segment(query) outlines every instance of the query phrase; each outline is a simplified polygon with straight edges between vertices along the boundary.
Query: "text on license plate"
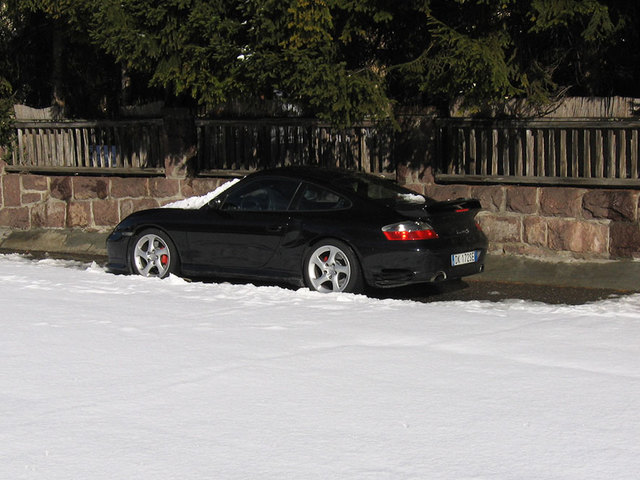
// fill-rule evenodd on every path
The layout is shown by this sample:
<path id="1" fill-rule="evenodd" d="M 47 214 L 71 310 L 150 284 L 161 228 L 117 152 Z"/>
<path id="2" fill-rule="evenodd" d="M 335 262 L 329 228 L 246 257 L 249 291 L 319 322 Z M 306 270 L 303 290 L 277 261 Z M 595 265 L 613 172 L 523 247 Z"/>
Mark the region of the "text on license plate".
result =
<path id="1" fill-rule="evenodd" d="M 463 253 L 455 254 L 451 254 L 451 265 L 454 266 L 467 264 L 476 262 L 478 258 L 479 251 L 472 251 Z"/>

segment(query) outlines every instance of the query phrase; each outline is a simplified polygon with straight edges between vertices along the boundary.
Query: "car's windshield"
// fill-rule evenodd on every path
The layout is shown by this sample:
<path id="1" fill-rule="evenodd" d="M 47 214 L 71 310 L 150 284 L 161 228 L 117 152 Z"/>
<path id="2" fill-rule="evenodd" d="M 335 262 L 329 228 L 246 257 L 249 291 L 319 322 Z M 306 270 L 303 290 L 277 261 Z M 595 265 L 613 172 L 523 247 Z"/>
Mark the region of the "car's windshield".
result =
<path id="1" fill-rule="evenodd" d="M 420 206 L 433 203 L 433 200 L 401 186 L 391 181 L 386 179 L 364 174 L 358 174 L 341 178 L 336 180 L 335 184 L 340 187 L 348 190 L 365 199 L 382 203 L 392 206 L 399 205 L 411 205 Z"/>

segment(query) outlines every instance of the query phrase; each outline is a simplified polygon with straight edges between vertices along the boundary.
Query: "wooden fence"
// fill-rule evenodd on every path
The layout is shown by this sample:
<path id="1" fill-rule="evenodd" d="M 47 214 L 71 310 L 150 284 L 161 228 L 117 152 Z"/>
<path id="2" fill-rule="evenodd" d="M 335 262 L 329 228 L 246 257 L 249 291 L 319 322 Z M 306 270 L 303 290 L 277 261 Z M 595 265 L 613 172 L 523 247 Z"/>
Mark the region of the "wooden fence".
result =
<path id="1" fill-rule="evenodd" d="M 603 121 L 599 120 L 502 120 L 449 119 L 437 121 L 438 135 L 438 173 L 436 178 L 438 182 L 449 183 L 457 182 L 555 184 L 640 187 L 639 175 L 639 138 L 640 122 L 632 120 Z"/>
<path id="2" fill-rule="evenodd" d="M 639 167 L 640 120 L 569 120 L 565 119 L 511 120 L 440 119 L 435 122 L 435 153 L 436 181 L 444 183 L 510 183 L 600 186 L 640 188 Z M 351 169 L 394 176 L 396 161 L 400 151 L 418 152 L 417 159 L 426 157 L 421 153 L 432 148 L 431 142 L 406 141 L 407 132 L 397 133 L 368 124 L 345 128 L 338 128 L 305 119 L 234 120 L 199 120 L 195 122 L 197 133 L 196 172 L 201 175 L 226 175 L 285 165 L 314 165 Z M 162 119 L 153 120 L 88 122 L 16 121 L 16 139 L 9 171 L 34 171 L 135 175 L 162 174 L 167 150 L 167 137 L 171 135 Z"/>
<path id="3" fill-rule="evenodd" d="M 45 170 L 49 172 L 54 171 L 95 172 L 116 174 L 121 173 L 161 173 L 164 166 L 165 146 L 163 120 L 145 120 L 143 121 L 82 121 L 78 122 L 26 121 L 16 122 L 16 139 L 13 149 L 10 170 L 29 171 Z"/>
<path id="4" fill-rule="evenodd" d="M 196 120 L 198 139 L 198 171 L 202 173 L 217 174 L 235 172 L 246 172 L 263 168 L 290 165 L 317 165 L 325 167 L 335 167 L 384 174 L 395 174 L 395 165 L 392 157 L 393 137 L 392 132 L 369 125 L 363 125 L 340 129 L 311 120 L 292 119 L 280 120 L 264 120 L 231 121 L 219 120 Z"/>

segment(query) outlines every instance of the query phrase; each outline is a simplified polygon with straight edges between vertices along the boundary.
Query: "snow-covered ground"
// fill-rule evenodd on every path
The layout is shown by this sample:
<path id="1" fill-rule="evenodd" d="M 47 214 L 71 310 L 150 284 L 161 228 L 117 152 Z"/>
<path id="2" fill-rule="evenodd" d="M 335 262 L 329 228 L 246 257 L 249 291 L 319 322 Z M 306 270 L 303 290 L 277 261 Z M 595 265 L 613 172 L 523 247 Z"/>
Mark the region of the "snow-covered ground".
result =
<path id="1" fill-rule="evenodd" d="M 95 265 L 50 260 L 38 261 L 12 255 L 0 257 L 0 475 L 1 479 L 480 479 L 637 479 L 640 465 L 640 295 L 581 306 L 553 306 L 517 301 L 497 303 L 474 302 L 420 303 L 246 285 L 189 283 L 174 277 L 164 280 L 109 275 Z"/>

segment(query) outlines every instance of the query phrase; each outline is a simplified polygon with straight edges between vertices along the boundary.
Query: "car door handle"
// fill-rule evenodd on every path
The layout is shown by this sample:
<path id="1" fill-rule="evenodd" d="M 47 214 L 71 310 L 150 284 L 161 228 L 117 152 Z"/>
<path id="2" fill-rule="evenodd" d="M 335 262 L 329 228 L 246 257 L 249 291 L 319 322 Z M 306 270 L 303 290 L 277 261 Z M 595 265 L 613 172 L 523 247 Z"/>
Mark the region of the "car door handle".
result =
<path id="1" fill-rule="evenodd" d="M 271 225 L 266 228 L 267 232 L 272 233 L 281 233 L 284 229 L 284 225 Z"/>

